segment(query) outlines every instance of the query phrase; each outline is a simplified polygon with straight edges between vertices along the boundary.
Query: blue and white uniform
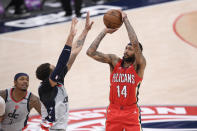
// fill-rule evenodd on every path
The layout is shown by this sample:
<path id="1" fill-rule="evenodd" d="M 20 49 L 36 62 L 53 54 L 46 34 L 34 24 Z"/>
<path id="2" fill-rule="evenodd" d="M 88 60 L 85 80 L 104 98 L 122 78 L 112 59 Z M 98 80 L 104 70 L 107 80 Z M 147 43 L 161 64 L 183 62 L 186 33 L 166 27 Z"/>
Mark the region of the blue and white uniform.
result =
<path id="1" fill-rule="evenodd" d="M 20 131 L 26 126 L 30 110 L 29 108 L 29 104 L 31 93 L 27 91 L 27 93 L 25 97 L 22 100 L 18 101 L 14 100 L 12 97 L 12 93 L 14 89 L 15 88 L 11 88 L 6 90 L 6 94 L 5 105 L 6 103 L 5 115 L 4 119 L 0 124 L 0 130 L 3 131 Z"/>
<path id="2" fill-rule="evenodd" d="M 51 77 L 49 78 L 58 83 L 55 87 L 51 87 L 48 77 L 46 80 L 42 81 L 38 91 L 39 92 L 39 96 L 42 103 L 41 107 L 42 121 L 44 122 L 46 121 L 52 123 L 52 125 L 50 128 L 50 130 L 56 130 L 60 129 L 62 130 L 66 130 L 68 118 L 68 111 L 69 113 L 68 106 L 69 108 L 68 101 L 68 96 L 66 91 L 64 87 L 64 79 L 67 72 L 68 71 L 67 66 L 67 62 L 68 62 L 71 50 L 71 47 L 65 45 L 65 46 L 60 56 L 57 64 L 56 67 L 50 76 Z"/>

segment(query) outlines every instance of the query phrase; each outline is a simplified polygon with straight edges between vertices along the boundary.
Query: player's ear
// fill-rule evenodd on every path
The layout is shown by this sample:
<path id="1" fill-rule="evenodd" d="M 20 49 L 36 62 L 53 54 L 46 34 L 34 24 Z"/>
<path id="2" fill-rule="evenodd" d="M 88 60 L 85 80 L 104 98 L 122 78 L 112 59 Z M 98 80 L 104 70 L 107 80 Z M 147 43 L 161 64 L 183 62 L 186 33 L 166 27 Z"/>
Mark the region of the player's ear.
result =
<path id="1" fill-rule="evenodd" d="M 17 82 L 18 81 L 14 80 L 14 86 L 16 86 Z"/>

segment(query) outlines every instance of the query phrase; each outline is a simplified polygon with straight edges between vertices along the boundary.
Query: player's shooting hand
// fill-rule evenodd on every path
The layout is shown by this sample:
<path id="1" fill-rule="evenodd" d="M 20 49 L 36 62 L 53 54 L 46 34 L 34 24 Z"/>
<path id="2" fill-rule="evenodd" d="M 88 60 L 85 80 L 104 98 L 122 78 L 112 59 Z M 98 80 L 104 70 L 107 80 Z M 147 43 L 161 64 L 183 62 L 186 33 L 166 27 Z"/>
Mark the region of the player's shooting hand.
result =
<path id="1" fill-rule="evenodd" d="M 105 28 L 105 32 L 108 33 L 112 34 L 113 33 L 118 30 L 118 28 L 114 29 L 109 28 Z"/>
<path id="2" fill-rule="evenodd" d="M 92 21 L 90 24 L 90 16 L 89 11 L 87 12 L 86 21 L 85 28 L 88 32 L 90 30 L 94 22 Z"/>
<path id="3" fill-rule="evenodd" d="M 124 20 L 125 17 L 126 19 L 127 15 L 127 14 L 120 9 L 117 10 L 120 11 L 120 12 L 122 16 L 122 20 Z"/>
<path id="4" fill-rule="evenodd" d="M 75 36 L 77 31 L 76 29 L 76 25 L 78 22 L 77 18 L 75 16 L 72 20 L 71 28 L 70 33 L 71 35 Z"/>

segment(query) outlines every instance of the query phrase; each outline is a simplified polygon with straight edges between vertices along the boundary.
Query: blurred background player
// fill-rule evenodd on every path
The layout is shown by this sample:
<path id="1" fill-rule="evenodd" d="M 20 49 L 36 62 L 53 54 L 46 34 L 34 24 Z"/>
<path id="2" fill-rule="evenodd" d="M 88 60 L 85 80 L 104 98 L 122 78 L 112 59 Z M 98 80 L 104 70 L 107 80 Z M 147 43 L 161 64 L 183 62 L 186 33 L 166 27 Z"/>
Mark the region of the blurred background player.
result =
<path id="1" fill-rule="evenodd" d="M 87 35 L 92 26 L 93 22 L 90 23 L 90 22 L 89 11 L 87 14 L 85 27 L 83 31 L 75 43 L 72 45 L 74 37 L 76 34 L 76 29 L 77 19 L 73 17 L 70 32 L 65 45 L 58 60 L 56 67 L 48 63 L 41 64 L 37 69 L 36 71 L 36 75 L 38 79 L 42 81 L 40 86 L 38 90 L 40 98 L 43 104 L 42 107 L 42 117 L 43 123 L 41 124 L 43 129 L 48 127 L 48 125 L 44 123 L 51 123 L 51 124 L 50 130 L 62 130 L 60 131 L 66 130 L 67 125 L 69 108 L 68 101 L 68 96 L 66 91 L 64 87 L 64 78 L 67 73 L 71 68 L 77 56 L 81 50 L 82 48 Z M 71 52 L 71 48 L 72 46 L 72 50 Z"/>
<path id="2" fill-rule="evenodd" d="M 40 115 L 41 113 L 41 107 L 39 98 L 27 90 L 29 85 L 29 76 L 25 73 L 17 73 L 14 78 L 14 87 L 9 89 L 4 90 L 0 90 L 0 96 L 4 99 L 5 103 L 5 113 L 3 117 L 3 119 L 0 123 L 0 129 L 4 131 L 21 131 L 27 124 L 28 117 L 31 109 L 34 108 Z"/>
<path id="3" fill-rule="evenodd" d="M 146 61 L 142 53 L 142 47 L 138 40 L 136 35 L 125 13 L 121 11 L 122 15 L 123 21 L 126 27 L 128 34 L 130 42 L 125 48 L 124 55 L 122 59 L 117 56 L 113 54 L 106 54 L 96 51 L 101 41 L 107 33 L 113 33 L 118 29 L 113 29 L 105 28 L 96 38 L 91 45 L 87 51 L 87 55 L 100 62 L 109 64 L 110 68 L 110 102 L 109 106 L 107 110 L 106 125 L 106 131 L 140 131 L 141 127 L 140 110 L 137 104 L 138 100 L 139 88 L 141 81 L 142 81 L 146 64 Z"/>
<path id="4" fill-rule="evenodd" d="M 25 13 L 25 4 L 24 0 L 11 0 L 11 1 L 5 9 L 5 14 L 7 12 L 9 8 L 13 6 L 14 8 L 14 14 L 19 15 Z"/>
<path id="5" fill-rule="evenodd" d="M 72 8 L 71 1 L 73 0 L 61 0 L 62 6 L 65 11 L 65 16 L 72 16 Z M 74 0 L 75 13 L 77 17 L 81 17 L 81 12 L 82 4 L 82 0 Z"/>

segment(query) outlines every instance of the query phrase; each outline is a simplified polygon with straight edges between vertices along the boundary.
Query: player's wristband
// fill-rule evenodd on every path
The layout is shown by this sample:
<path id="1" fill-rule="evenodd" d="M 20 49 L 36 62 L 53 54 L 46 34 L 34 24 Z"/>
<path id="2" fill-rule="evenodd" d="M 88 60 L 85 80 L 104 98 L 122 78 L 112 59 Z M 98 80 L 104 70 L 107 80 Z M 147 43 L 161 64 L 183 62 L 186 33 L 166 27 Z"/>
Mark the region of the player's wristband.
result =
<path id="1" fill-rule="evenodd" d="M 59 77 L 62 72 L 66 66 L 70 56 L 71 51 L 71 47 L 67 45 L 65 45 L 58 60 L 57 64 L 54 70 L 50 76 L 50 79 L 56 82 L 58 82 Z"/>

